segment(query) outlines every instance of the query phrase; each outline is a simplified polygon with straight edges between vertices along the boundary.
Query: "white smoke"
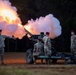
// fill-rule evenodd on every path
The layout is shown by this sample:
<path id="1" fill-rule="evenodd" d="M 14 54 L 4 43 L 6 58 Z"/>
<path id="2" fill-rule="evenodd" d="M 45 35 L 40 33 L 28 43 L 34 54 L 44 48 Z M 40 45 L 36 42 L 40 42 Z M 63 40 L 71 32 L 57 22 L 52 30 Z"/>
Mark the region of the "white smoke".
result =
<path id="1" fill-rule="evenodd" d="M 45 32 L 43 33 L 50 32 L 50 38 L 54 38 L 59 36 L 60 34 L 61 36 L 61 32 L 62 28 L 61 28 L 59 20 L 56 18 L 51 14 L 48 15 L 44 16 L 46 17 L 40 17 L 38 20 L 38 18 L 35 20 L 32 19 L 28 21 L 27 25 L 25 25 L 25 28 L 29 30 L 32 34 L 34 33 L 35 34 L 39 34 L 41 32 Z"/>

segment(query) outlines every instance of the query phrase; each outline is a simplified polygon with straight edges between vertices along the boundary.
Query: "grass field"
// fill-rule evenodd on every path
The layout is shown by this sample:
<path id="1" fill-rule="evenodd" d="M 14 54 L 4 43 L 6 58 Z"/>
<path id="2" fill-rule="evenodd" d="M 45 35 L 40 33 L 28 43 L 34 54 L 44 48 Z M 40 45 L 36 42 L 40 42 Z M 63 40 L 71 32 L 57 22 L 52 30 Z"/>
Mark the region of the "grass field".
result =
<path id="1" fill-rule="evenodd" d="M 5 65 L 1 65 L 0 63 L 0 75 L 76 75 L 76 65 L 72 64 L 73 65 L 65 65 L 64 63 L 62 64 L 49 64 L 51 65 L 41 64 L 39 63 L 31 65 L 27 64 L 26 65 L 25 57 L 25 53 L 5 53 Z M 38 62 L 40 62 L 39 60 Z"/>
<path id="2" fill-rule="evenodd" d="M 18 64 L 14 64 L 12 65 L 8 65 L 0 66 L 0 75 L 76 75 L 76 65 L 28 65 L 20 64 L 22 65 Z"/>

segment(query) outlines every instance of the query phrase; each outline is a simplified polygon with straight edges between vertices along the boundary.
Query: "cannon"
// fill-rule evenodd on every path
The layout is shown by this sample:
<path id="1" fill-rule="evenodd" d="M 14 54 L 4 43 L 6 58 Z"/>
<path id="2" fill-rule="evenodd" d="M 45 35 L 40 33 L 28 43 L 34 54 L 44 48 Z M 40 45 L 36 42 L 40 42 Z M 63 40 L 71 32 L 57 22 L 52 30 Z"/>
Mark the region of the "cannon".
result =
<path id="1" fill-rule="evenodd" d="M 26 57 L 25 55 L 26 61 L 26 63 L 29 64 L 33 64 L 37 59 L 41 59 L 41 60 L 45 59 L 47 64 L 54 63 L 58 62 L 56 61 L 60 59 L 65 60 L 65 63 L 70 63 L 72 61 L 70 61 L 72 56 L 70 55 L 72 54 L 68 54 L 62 53 L 64 52 L 58 53 L 57 51 L 53 46 L 52 48 L 52 55 L 46 56 L 44 53 L 36 57 L 34 57 L 36 59 L 33 59 L 33 52 L 33 48 L 29 48 L 26 52 Z M 26 31 L 27 33 L 28 34 L 32 37 L 28 38 L 34 42 L 33 46 L 36 42 L 36 41 L 40 35 L 38 34 L 39 35 L 34 35 L 29 32 L 29 31 L 25 29 L 25 33 Z"/>

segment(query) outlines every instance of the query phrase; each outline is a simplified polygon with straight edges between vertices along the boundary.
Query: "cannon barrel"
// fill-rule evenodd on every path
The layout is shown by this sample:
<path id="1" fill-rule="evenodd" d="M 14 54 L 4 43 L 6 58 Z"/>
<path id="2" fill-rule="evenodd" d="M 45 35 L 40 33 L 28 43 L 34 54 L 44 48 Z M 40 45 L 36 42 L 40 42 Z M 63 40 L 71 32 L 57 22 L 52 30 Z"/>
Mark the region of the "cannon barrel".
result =
<path id="1" fill-rule="evenodd" d="M 24 27 L 25 32 L 31 36 L 34 35 L 26 29 Z"/>
<path id="2" fill-rule="evenodd" d="M 29 39 L 35 42 L 37 42 L 37 39 L 39 35 L 34 35 L 25 28 L 24 27 L 25 32 L 31 36 Z"/>

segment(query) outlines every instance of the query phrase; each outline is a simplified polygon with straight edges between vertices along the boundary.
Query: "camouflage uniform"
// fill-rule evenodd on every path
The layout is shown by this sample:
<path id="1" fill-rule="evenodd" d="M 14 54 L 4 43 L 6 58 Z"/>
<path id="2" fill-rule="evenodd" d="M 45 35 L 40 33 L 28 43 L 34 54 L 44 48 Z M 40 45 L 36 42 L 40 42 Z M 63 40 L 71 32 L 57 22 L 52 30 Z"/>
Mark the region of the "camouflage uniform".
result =
<path id="1" fill-rule="evenodd" d="M 0 53 L 1 59 L 1 63 L 4 64 L 4 49 L 5 45 L 4 42 L 5 38 L 13 38 L 8 36 L 2 35 L 0 35 Z"/>
<path id="2" fill-rule="evenodd" d="M 71 54 L 72 52 L 74 62 L 76 63 L 76 35 L 72 35 L 74 36 L 71 36 Z"/>
<path id="3" fill-rule="evenodd" d="M 41 39 L 41 42 L 44 43 L 43 41 L 44 33 L 45 32 L 41 32 L 39 37 L 37 38 Z"/>
<path id="4" fill-rule="evenodd" d="M 43 51 L 43 47 L 44 49 L 43 42 L 42 44 L 39 40 L 34 46 L 34 49 L 33 56 L 37 56 L 40 55 Z"/>
<path id="5" fill-rule="evenodd" d="M 44 49 L 45 55 L 51 55 L 51 40 L 50 39 L 47 35 L 43 37 L 44 45 Z"/>

